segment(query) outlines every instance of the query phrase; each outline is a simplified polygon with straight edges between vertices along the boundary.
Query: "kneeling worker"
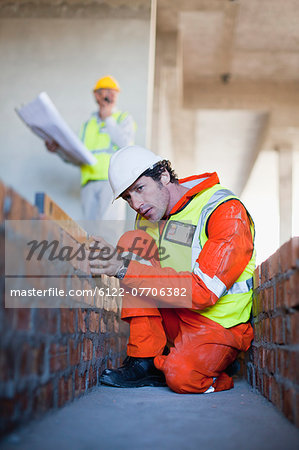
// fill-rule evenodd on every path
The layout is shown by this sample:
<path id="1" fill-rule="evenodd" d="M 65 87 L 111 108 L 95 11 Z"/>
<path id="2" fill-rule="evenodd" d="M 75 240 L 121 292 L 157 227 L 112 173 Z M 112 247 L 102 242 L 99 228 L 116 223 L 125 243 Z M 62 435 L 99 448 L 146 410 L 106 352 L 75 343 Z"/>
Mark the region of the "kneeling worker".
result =
<path id="1" fill-rule="evenodd" d="M 120 369 L 105 369 L 100 379 L 103 384 L 120 387 L 161 386 L 165 383 L 177 393 L 205 393 L 233 388 L 233 381 L 226 370 L 235 360 L 239 352 L 247 350 L 254 336 L 249 320 L 252 303 L 253 272 L 255 267 L 254 236 L 254 225 L 250 215 L 239 199 L 229 190 L 221 186 L 216 173 L 207 173 L 178 180 L 168 161 L 162 159 L 150 151 L 139 146 L 130 146 L 121 149 L 111 157 L 109 171 L 109 179 L 115 199 L 121 197 L 137 212 L 136 230 L 124 234 L 118 244 L 118 253 L 110 245 L 111 259 L 90 261 L 92 275 L 105 274 L 119 278 L 126 291 L 133 288 L 140 293 L 150 292 L 142 296 L 138 305 L 128 296 L 123 301 L 122 318 L 130 324 L 130 334 L 127 350 L 128 355 Z M 144 244 L 144 248 L 138 251 L 138 257 L 121 259 L 119 252 L 136 248 L 136 241 Z M 101 238 L 95 238 L 97 249 L 107 248 L 107 243 Z M 190 294 L 184 303 L 180 303 L 177 292 Z M 149 253 L 150 246 L 152 256 L 145 258 L 145 253 Z M 152 254 L 154 247 L 159 251 Z M 153 256 L 160 254 L 160 260 Z M 171 344 L 170 350 L 165 346 Z"/>

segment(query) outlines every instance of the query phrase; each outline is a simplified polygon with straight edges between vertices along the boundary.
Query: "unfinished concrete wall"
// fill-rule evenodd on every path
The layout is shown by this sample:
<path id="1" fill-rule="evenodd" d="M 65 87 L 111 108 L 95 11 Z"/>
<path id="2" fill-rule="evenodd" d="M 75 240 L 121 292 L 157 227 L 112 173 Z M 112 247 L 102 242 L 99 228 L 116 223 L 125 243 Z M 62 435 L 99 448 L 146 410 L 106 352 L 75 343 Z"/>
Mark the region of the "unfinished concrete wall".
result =
<path id="1" fill-rule="evenodd" d="M 100 75 L 111 74 L 117 78 L 122 89 L 119 98 L 119 107 L 131 112 L 138 124 L 136 142 L 145 145 L 150 13 L 150 2 L 146 1 L 138 8 L 142 2 L 132 2 L 131 8 L 122 2 L 79 2 L 62 2 L 5 2 L 0 7 L 0 101 L 2 116 L 0 127 L 1 168 L 0 177 L 19 191 L 31 202 L 36 191 L 45 191 L 56 201 L 75 219 L 82 218 L 79 195 L 79 169 L 63 162 L 55 155 L 50 154 L 46 151 L 42 142 L 25 127 L 15 113 L 14 108 L 31 100 L 42 91 L 47 92 L 69 125 L 75 132 L 79 132 L 81 122 L 86 120 L 96 108 L 91 89 Z"/>

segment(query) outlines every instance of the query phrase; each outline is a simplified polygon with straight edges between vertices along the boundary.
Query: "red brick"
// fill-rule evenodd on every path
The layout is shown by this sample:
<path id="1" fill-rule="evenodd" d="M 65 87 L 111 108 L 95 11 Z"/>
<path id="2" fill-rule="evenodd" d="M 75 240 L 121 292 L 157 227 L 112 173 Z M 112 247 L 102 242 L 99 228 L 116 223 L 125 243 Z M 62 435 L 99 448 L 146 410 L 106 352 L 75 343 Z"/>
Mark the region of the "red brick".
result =
<path id="1" fill-rule="evenodd" d="M 299 344 L 299 311 L 295 311 L 294 313 L 288 315 L 287 320 L 287 336 L 286 340 L 288 345 L 294 345 Z"/>
<path id="2" fill-rule="evenodd" d="M 299 363 L 299 352 L 295 350 L 291 351 L 292 350 L 285 349 L 278 347 L 277 350 L 277 370 L 280 375 L 285 378 L 296 383 L 299 383 L 299 369 L 298 371 Z"/>
<path id="3" fill-rule="evenodd" d="M 114 331 L 117 335 L 119 332 L 119 321 L 120 321 L 118 317 L 116 316 L 115 315 L 113 320 L 114 324 L 114 327 L 113 325 Z"/>
<path id="4" fill-rule="evenodd" d="M 77 397 L 84 392 L 85 392 L 86 388 L 86 371 L 84 374 L 80 374 L 79 370 L 76 370 L 75 375 L 75 397 Z"/>
<path id="5" fill-rule="evenodd" d="M 52 344 L 50 348 L 50 369 L 51 373 L 62 370 L 65 370 L 67 367 L 67 346 L 65 345 Z"/>
<path id="6" fill-rule="evenodd" d="M 104 350 L 104 343 L 105 342 L 101 341 L 97 343 L 95 347 L 95 358 L 98 359 L 102 359 L 104 356 L 105 355 Z"/>
<path id="7" fill-rule="evenodd" d="M 49 219 L 44 220 L 40 221 L 41 227 L 41 239 L 50 241 L 57 240 L 59 241 L 59 249 L 61 246 L 61 228 L 56 222 Z M 59 267 L 59 274 L 62 274 L 61 270 L 61 264 Z"/>
<path id="8" fill-rule="evenodd" d="M 15 403 L 19 406 L 17 406 L 20 410 L 21 413 L 25 413 L 26 412 L 28 408 L 30 403 L 29 398 L 28 392 L 24 391 L 17 394 L 16 393 L 15 399 Z"/>
<path id="9" fill-rule="evenodd" d="M 259 266 L 255 269 L 254 274 L 254 289 L 256 289 L 260 286 L 261 282 L 260 284 L 261 270 L 261 266 Z"/>
<path id="10" fill-rule="evenodd" d="M 252 348 L 252 356 L 254 365 L 257 366 L 258 364 L 259 351 L 259 347 L 258 347 L 255 345 L 253 345 Z"/>
<path id="11" fill-rule="evenodd" d="M 52 408 L 54 404 L 53 395 L 53 387 L 51 382 L 49 382 L 49 383 L 38 388 L 34 395 L 33 405 L 33 409 L 35 413 L 45 412 L 46 411 Z"/>
<path id="12" fill-rule="evenodd" d="M 265 361 L 266 359 L 266 367 L 269 373 L 274 374 L 275 368 L 275 350 L 273 349 L 267 349 L 266 352 Z"/>
<path id="13" fill-rule="evenodd" d="M 94 302 L 95 302 L 93 294 L 94 288 L 90 285 L 88 281 L 84 280 L 82 284 L 83 286 L 84 294 L 84 298 L 82 298 L 82 301 L 88 305 L 90 306 L 94 306 Z"/>
<path id="14" fill-rule="evenodd" d="M 23 219 L 25 215 L 24 210 L 25 212 L 24 202 L 26 201 L 12 189 L 11 188 L 7 188 L 6 193 L 6 197 L 11 199 L 11 205 L 9 210 L 6 216 L 6 219 L 11 220 Z"/>
<path id="15" fill-rule="evenodd" d="M 85 333 L 87 330 L 85 318 L 86 320 L 86 317 L 87 313 L 86 310 L 78 309 L 78 331 L 82 331 L 80 332 Z"/>
<path id="16" fill-rule="evenodd" d="M 43 344 L 34 348 L 35 347 L 30 347 L 28 343 L 24 343 L 22 349 L 20 364 L 20 373 L 22 376 L 26 376 L 34 374 L 42 375 L 44 367 L 44 363 L 45 345 Z"/>
<path id="17" fill-rule="evenodd" d="M 259 368 L 264 369 L 265 367 L 265 350 L 263 346 L 260 346 L 259 349 L 258 354 L 258 358 L 259 362 L 258 364 Z"/>
<path id="18" fill-rule="evenodd" d="M 6 188 L 6 196 L 11 198 L 12 204 L 11 202 L 11 207 L 6 217 L 9 220 L 25 219 L 38 218 L 38 213 L 36 207 L 31 204 L 20 195 L 11 188 Z"/>
<path id="19" fill-rule="evenodd" d="M 35 320 L 35 331 L 39 333 L 50 334 L 55 334 L 57 331 L 57 311 L 56 309 L 46 308 L 36 309 Z"/>
<path id="20" fill-rule="evenodd" d="M 85 251 L 85 257 L 82 261 L 78 261 L 78 270 L 79 270 L 85 274 L 88 275 L 92 274 L 90 272 L 90 267 L 88 257 L 88 253 L 89 252 Z M 88 284 L 89 286 L 89 282 L 87 282 Z M 85 286 L 84 289 L 86 289 Z"/>
<path id="21" fill-rule="evenodd" d="M 0 381 L 3 382 L 8 381 L 10 377 L 9 376 L 8 364 L 7 355 L 7 350 L 3 348 L 0 348 Z M 1 181 L 0 183 L 0 189 L 1 187 Z"/>
<path id="22" fill-rule="evenodd" d="M 266 289 L 266 297 L 267 311 L 271 312 L 272 311 L 274 310 L 274 290 L 273 286 L 270 286 L 270 287 Z"/>
<path id="23" fill-rule="evenodd" d="M 268 273 L 270 281 L 272 279 L 280 273 L 280 252 L 278 249 L 273 255 L 272 254 L 268 260 L 268 265 L 269 273 Z"/>
<path id="24" fill-rule="evenodd" d="M 294 422 L 295 420 L 295 399 L 296 401 L 295 394 L 295 390 L 292 388 L 286 389 L 288 388 L 283 387 L 282 393 L 283 411 L 284 414 L 290 421 Z"/>
<path id="25" fill-rule="evenodd" d="M 68 261 L 74 268 L 75 269 L 79 269 L 79 263 L 77 259 L 77 256 L 73 257 L 74 254 L 79 250 L 80 244 L 74 239 L 66 232 L 63 229 L 61 232 L 61 249 L 63 248 L 61 255 L 64 260 L 70 260 Z M 79 253 L 78 256 L 80 256 Z"/>
<path id="26" fill-rule="evenodd" d="M 270 318 L 266 318 L 262 320 L 262 322 L 261 339 L 265 342 L 269 342 L 270 340 Z"/>
<path id="27" fill-rule="evenodd" d="M 299 429 L 299 393 L 296 392 L 295 395 L 295 424 Z"/>
<path id="28" fill-rule="evenodd" d="M 260 342 L 261 338 L 261 322 L 257 320 L 253 325 L 254 333 L 254 341 L 255 343 Z"/>
<path id="29" fill-rule="evenodd" d="M 263 377 L 263 394 L 268 400 L 270 397 L 270 392 L 269 388 L 270 382 L 270 377 L 266 374 L 264 372 Z"/>
<path id="30" fill-rule="evenodd" d="M 109 341 L 109 346 L 113 356 L 114 355 L 117 353 L 118 349 L 118 345 L 117 340 L 115 336 L 112 336 Z"/>
<path id="31" fill-rule="evenodd" d="M 284 349 L 280 347 L 277 347 L 276 351 L 277 357 L 277 361 L 276 372 L 282 376 L 282 377 L 286 377 L 288 371 L 289 361 L 289 354 L 288 350 Z"/>
<path id="32" fill-rule="evenodd" d="M 70 297 L 69 297 L 71 301 L 75 302 L 79 300 L 81 302 L 85 301 L 84 300 L 82 293 L 82 287 L 83 285 L 81 279 L 76 276 L 71 278 L 71 289 L 74 291 L 72 296 Z"/>
<path id="33" fill-rule="evenodd" d="M 263 289 L 259 292 L 258 296 L 258 300 L 257 307 L 258 314 L 259 314 L 264 311 L 265 294 L 265 289 Z"/>
<path id="34" fill-rule="evenodd" d="M 255 387 L 254 382 L 254 375 L 255 377 L 254 371 L 254 367 L 251 365 L 247 365 L 247 380 L 249 384 L 253 387 Z"/>
<path id="35" fill-rule="evenodd" d="M 31 309 L 29 308 L 18 308 L 16 312 L 17 319 L 16 320 L 16 328 L 19 330 L 29 331 L 31 327 Z"/>
<path id="36" fill-rule="evenodd" d="M 257 317 L 258 315 L 258 305 L 259 299 L 258 294 L 254 294 L 253 296 L 252 311 L 253 317 Z"/>
<path id="37" fill-rule="evenodd" d="M 268 282 L 269 276 L 269 274 L 268 259 L 261 264 L 261 285 L 263 285 L 267 280 Z"/>
<path id="38" fill-rule="evenodd" d="M 292 274 L 290 278 L 285 281 L 285 291 L 286 301 L 285 299 L 286 306 L 293 307 L 299 306 L 299 272 L 298 270 L 293 274 Z"/>
<path id="39" fill-rule="evenodd" d="M 281 246 L 279 250 L 280 251 L 280 255 L 281 267 L 282 272 L 286 272 L 288 270 L 292 268 L 296 268 L 296 264 L 298 259 L 299 259 L 299 237 L 295 237 L 290 240 Z"/>
<path id="40" fill-rule="evenodd" d="M 83 342 L 83 354 L 82 352 L 83 357 L 83 361 L 88 361 L 92 359 L 93 349 L 93 344 L 91 340 L 87 338 L 85 338 Z"/>
<path id="41" fill-rule="evenodd" d="M 81 343 L 79 342 L 75 342 L 74 340 L 70 340 L 69 343 L 69 349 L 70 361 L 70 365 L 73 366 L 77 365 L 80 363 L 81 355 Z"/>
<path id="42" fill-rule="evenodd" d="M 105 334 L 107 331 L 107 327 L 105 322 L 102 316 L 100 323 L 100 327 L 101 333 Z"/>
<path id="43" fill-rule="evenodd" d="M 95 311 L 90 311 L 89 320 L 89 329 L 91 332 L 95 332 L 98 333 L 99 331 L 99 313 L 93 312 Z"/>
<path id="44" fill-rule="evenodd" d="M 113 362 L 111 358 L 112 357 L 109 357 L 107 363 L 107 367 L 108 369 L 112 369 L 114 367 Z"/>
<path id="45" fill-rule="evenodd" d="M 72 309 L 65 308 L 61 308 L 60 312 L 61 326 L 61 333 L 67 334 L 65 333 L 73 334 L 75 331 L 75 311 Z"/>
<path id="46" fill-rule="evenodd" d="M 91 366 L 89 370 L 88 383 L 88 388 L 90 388 L 97 385 L 97 370 Z"/>
<path id="47" fill-rule="evenodd" d="M 126 336 L 122 336 L 121 339 L 121 348 L 126 351 L 127 347 L 128 337 Z"/>
<path id="48" fill-rule="evenodd" d="M 284 344 L 285 342 L 284 322 L 284 318 L 282 316 L 278 316 L 276 317 L 271 319 L 272 337 L 272 342 L 276 343 L 277 344 Z"/>
<path id="49" fill-rule="evenodd" d="M 269 289 L 272 289 L 270 288 L 266 288 L 268 289 L 264 289 L 263 304 L 263 312 L 268 313 L 271 309 L 270 304 L 269 304 L 271 301 L 269 294 Z"/>
<path id="50" fill-rule="evenodd" d="M 271 401 L 278 409 L 282 410 L 282 389 L 281 385 L 277 382 L 275 378 L 273 376 L 271 383 L 271 390 L 270 397 Z"/>
<path id="51" fill-rule="evenodd" d="M 283 280 L 278 282 L 277 283 L 275 287 L 276 293 L 276 308 L 284 307 L 287 306 L 287 303 L 285 295 L 286 282 L 287 281 Z"/>
<path id="52" fill-rule="evenodd" d="M 71 400 L 73 396 L 72 375 L 71 375 L 67 378 L 63 377 L 59 379 L 58 388 L 58 406 L 60 407 L 64 405 L 67 402 Z"/>
<path id="53" fill-rule="evenodd" d="M 299 384 L 299 351 L 297 350 L 293 350 L 288 353 L 289 358 L 288 359 L 288 363 L 286 367 L 286 378 L 287 378 L 297 384 Z"/>

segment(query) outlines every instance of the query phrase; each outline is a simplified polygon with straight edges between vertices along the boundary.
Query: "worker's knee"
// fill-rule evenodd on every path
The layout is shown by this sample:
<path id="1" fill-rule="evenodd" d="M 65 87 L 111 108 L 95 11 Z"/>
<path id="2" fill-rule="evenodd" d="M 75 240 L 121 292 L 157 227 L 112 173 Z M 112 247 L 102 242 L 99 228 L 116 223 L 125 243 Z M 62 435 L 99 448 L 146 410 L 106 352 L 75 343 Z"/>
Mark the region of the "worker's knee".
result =
<path id="1" fill-rule="evenodd" d="M 169 388 L 178 393 L 203 393 L 212 385 L 213 381 L 213 377 L 208 377 L 200 372 L 187 360 L 185 360 L 181 357 L 178 358 L 170 357 L 170 354 L 165 360 L 163 367 L 163 371 L 165 375 L 166 381 Z"/>

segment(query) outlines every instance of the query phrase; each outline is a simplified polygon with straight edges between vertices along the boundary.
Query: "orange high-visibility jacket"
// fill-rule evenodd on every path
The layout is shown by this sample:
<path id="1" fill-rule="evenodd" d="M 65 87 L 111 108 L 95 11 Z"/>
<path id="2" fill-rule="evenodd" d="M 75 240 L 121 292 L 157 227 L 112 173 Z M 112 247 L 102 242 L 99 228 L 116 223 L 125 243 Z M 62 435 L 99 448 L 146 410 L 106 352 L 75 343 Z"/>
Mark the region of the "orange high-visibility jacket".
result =
<path id="1" fill-rule="evenodd" d="M 207 233 L 208 239 L 198 256 L 197 263 L 200 270 L 212 278 L 216 276 L 229 289 L 241 275 L 252 257 L 254 246 L 249 216 L 243 204 L 237 199 L 229 199 L 217 207 L 210 216 L 207 225 Z M 173 268 L 143 265 L 136 261 L 131 261 L 123 282 L 130 287 L 156 287 L 158 291 L 166 285 L 170 288 L 177 288 L 181 286 L 192 287 L 192 308 L 202 310 L 215 304 L 218 300 L 217 295 L 210 290 L 204 281 L 193 272 L 176 272 Z M 179 201 L 173 208 L 170 215 L 176 214 L 190 202 L 195 195 L 219 183 L 219 179 L 216 172 L 193 176 L 180 180 L 181 185 L 190 182 L 196 183 Z M 173 299 L 162 296 L 155 299 L 166 303 L 171 303 Z"/>

